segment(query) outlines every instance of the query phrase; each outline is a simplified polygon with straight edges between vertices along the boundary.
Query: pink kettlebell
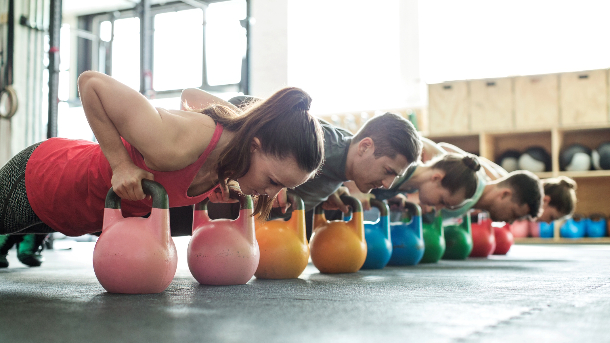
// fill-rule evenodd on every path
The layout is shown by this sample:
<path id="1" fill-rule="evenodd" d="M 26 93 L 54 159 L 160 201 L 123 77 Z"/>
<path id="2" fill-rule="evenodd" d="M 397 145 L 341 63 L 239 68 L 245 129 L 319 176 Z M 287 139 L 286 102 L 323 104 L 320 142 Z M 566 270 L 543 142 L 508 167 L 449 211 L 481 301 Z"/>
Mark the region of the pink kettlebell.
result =
<path id="1" fill-rule="evenodd" d="M 132 294 L 159 293 L 165 290 L 171 282 L 175 274 L 177 266 L 177 255 L 175 246 L 170 234 L 169 219 L 169 200 L 166 192 L 161 184 L 149 180 L 142 180 L 142 186 L 145 193 L 152 196 L 153 207 L 149 218 L 123 218 L 120 206 L 120 199 L 111 187 L 106 198 L 102 233 L 96 243 L 93 255 L 93 265 L 96 276 L 103 288 L 112 293 L 127 293 Z"/>
<path id="2" fill-rule="evenodd" d="M 196 205 L 193 214 L 193 233 L 187 250 L 189 270 L 194 277 L 200 284 L 209 285 L 234 285 L 247 283 L 253 276 L 257 269 L 260 257 L 259 247 L 255 235 L 255 231 L 252 200 L 250 196 L 242 196 L 240 200 L 240 211 L 239 216 L 236 220 L 224 219 L 211 220 L 208 215 L 207 208 L 208 199 Z"/>

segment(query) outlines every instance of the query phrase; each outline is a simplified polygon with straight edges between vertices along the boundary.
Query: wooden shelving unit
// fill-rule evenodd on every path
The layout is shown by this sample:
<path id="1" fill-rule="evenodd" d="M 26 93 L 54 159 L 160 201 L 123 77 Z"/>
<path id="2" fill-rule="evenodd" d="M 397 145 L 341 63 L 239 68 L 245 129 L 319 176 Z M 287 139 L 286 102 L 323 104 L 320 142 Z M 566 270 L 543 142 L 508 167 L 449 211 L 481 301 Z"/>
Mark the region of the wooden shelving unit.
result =
<path id="1" fill-rule="evenodd" d="M 422 134 L 434 141 L 451 143 L 467 151 L 494 161 L 507 150 L 523 151 L 532 146 L 541 146 L 551 155 L 552 163 L 550 170 L 537 174 L 541 179 L 564 175 L 577 181 L 577 201 L 576 212 L 585 216 L 600 212 L 610 219 L 610 170 L 594 170 L 579 172 L 560 171 L 559 157 L 563 149 L 571 144 L 578 143 L 594 149 L 601 143 L 610 141 L 610 73 L 608 69 L 578 72 L 501 78 L 496 79 L 452 81 L 429 86 L 428 130 Z M 574 239 L 560 238 L 557 221 L 554 239 L 534 238 L 518 238 L 516 243 L 539 243 L 610 244 L 610 237 Z"/>

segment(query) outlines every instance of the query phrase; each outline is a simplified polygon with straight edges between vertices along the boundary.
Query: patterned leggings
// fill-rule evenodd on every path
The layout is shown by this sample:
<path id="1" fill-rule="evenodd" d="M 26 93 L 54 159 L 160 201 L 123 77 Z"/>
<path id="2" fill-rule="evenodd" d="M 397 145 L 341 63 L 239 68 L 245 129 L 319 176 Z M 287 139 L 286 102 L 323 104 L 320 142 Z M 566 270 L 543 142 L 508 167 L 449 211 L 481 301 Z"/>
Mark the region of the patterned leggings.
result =
<path id="1" fill-rule="evenodd" d="M 0 234 L 12 234 L 17 233 L 21 234 L 32 233 L 48 233 L 55 231 L 47 225 L 43 223 L 33 211 L 28 200 L 25 185 L 25 171 L 27 163 L 32 153 L 40 143 L 37 143 L 25 149 L 8 161 L 0 170 Z"/>

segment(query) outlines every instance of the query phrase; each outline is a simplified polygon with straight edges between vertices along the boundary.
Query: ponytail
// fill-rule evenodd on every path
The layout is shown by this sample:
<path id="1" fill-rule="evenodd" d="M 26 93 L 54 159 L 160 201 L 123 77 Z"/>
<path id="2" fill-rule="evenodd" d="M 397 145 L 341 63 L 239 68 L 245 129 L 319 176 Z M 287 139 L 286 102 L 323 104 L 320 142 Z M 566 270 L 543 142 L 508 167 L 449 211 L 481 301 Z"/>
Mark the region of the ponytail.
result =
<path id="1" fill-rule="evenodd" d="M 309 95 L 301 89 L 292 87 L 280 90 L 264 101 L 252 102 L 239 114 L 228 107 L 220 105 L 213 105 L 204 109 L 201 113 L 208 115 L 218 124 L 222 125 L 224 129 L 234 133 L 234 137 L 220 154 L 217 166 L 219 182 L 224 185 L 226 179 L 236 180 L 246 174 L 250 167 L 251 159 L 251 144 L 254 138 L 258 138 L 261 143 L 261 151 L 280 159 L 293 156 L 301 170 L 309 173 L 317 171 L 323 162 L 324 152 L 323 132 L 317 119 L 309 114 L 311 99 Z M 274 199 L 270 198 L 266 195 L 262 195 L 258 199 L 254 214 L 264 218 L 268 216 Z"/>
<path id="2" fill-rule="evenodd" d="M 576 201 L 576 181 L 564 176 L 558 176 L 560 177 L 546 179 L 542 180 L 545 196 L 550 196 L 549 206 L 555 207 L 558 211 L 564 215 L 571 215 L 574 213 Z"/>
<path id="3" fill-rule="evenodd" d="M 472 155 L 462 155 L 454 153 L 449 153 L 440 156 L 430 161 L 431 167 L 434 169 L 439 169 L 444 171 L 445 175 L 441 181 L 441 185 L 453 194 L 460 189 L 465 189 L 465 197 L 468 199 L 473 197 L 476 191 L 478 184 L 478 178 L 477 171 L 480 171 L 481 166 L 477 158 Z"/>

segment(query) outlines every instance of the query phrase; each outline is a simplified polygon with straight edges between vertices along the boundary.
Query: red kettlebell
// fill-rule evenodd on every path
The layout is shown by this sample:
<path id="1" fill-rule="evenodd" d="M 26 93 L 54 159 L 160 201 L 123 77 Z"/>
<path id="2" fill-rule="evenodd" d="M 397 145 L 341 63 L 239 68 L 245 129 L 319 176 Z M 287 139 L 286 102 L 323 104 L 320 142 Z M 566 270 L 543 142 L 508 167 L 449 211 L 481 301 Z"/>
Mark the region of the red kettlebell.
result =
<path id="1" fill-rule="evenodd" d="M 495 243 L 494 229 L 492 226 L 492 221 L 488 218 L 486 213 L 480 213 L 477 223 L 471 223 L 471 228 L 473 244 L 473 248 L 469 256 L 472 257 L 486 257 L 493 253 L 495 249 L 496 241 Z"/>
<path id="2" fill-rule="evenodd" d="M 517 220 L 510 224 L 509 223 L 511 231 L 514 237 L 524 238 L 529 236 L 530 232 L 529 233 L 530 227 L 529 220 Z"/>
<path id="3" fill-rule="evenodd" d="M 506 255 L 510 249 L 514 242 L 514 238 L 512 233 L 510 229 L 510 224 L 506 223 L 503 227 L 494 227 L 494 233 L 496 244 L 495 249 L 493 253 L 495 255 Z"/>
<path id="4" fill-rule="evenodd" d="M 306 236 L 305 217 L 304 204 L 301 198 L 290 193 L 287 198 L 290 202 L 293 210 L 289 220 L 280 219 L 265 221 L 256 221 L 256 237 L 259 245 L 260 253 L 260 261 L 257 269 L 254 275 L 258 278 L 265 279 L 283 279 L 298 278 L 307 266 L 309 258 L 309 247 Z"/>
<path id="5" fill-rule="evenodd" d="M 350 221 L 346 222 L 342 220 L 332 221 L 327 221 L 325 217 L 324 211 L 320 205 L 315 208 L 315 212 L 313 225 L 315 234 L 311 236 L 310 243 L 311 258 L 315 267 L 322 273 L 349 273 L 358 272 L 363 265 L 365 261 L 367 253 L 367 245 L 365 240 L 363 214 L 360 201 L 355 198 L 343 195 L 340 199 L 352 208 L 353 215 Z"/>
<path id="6" fill-rule="evenodd" d="M 247 283 L 253 276 L 257 268 L 260 257 L 260 252 L 255 236 L 255 231 L 252 200 L 250 196 L 241 196 L 240 201 L 240 211 L 239 216 L 236 220 L 224 219 L 211 220 L 208 215 L 207 208 L 208 198 L 196 205 L 193 214 L 193 233 L 187 251 L 189 268 L 193 276 L 200 284 L 209 285 L 234 285 Z"/>
<path id="7" fill-rule="evenodd" d="M 163 186 L 156 182 L 144 179 L 141 184 L 145 193 L 152 196 L 152 210 L 149 218 L 123 218 L 120 207 L 120 199 L 112 189 L 108 191 L 105 204 L 103 226 L 102 233 L 96 243 L 93 255 L 93 263 L 94 271 L 99 282 L 108 292 L 115 293 L 141 294 L 148 293 L 159 293 L 165 290 L 171 282 L 175 274 L 177 266 L 177 255 L 175 246 L 170 234 L 169 219 L 169 201 L 168 196 Z"/>

